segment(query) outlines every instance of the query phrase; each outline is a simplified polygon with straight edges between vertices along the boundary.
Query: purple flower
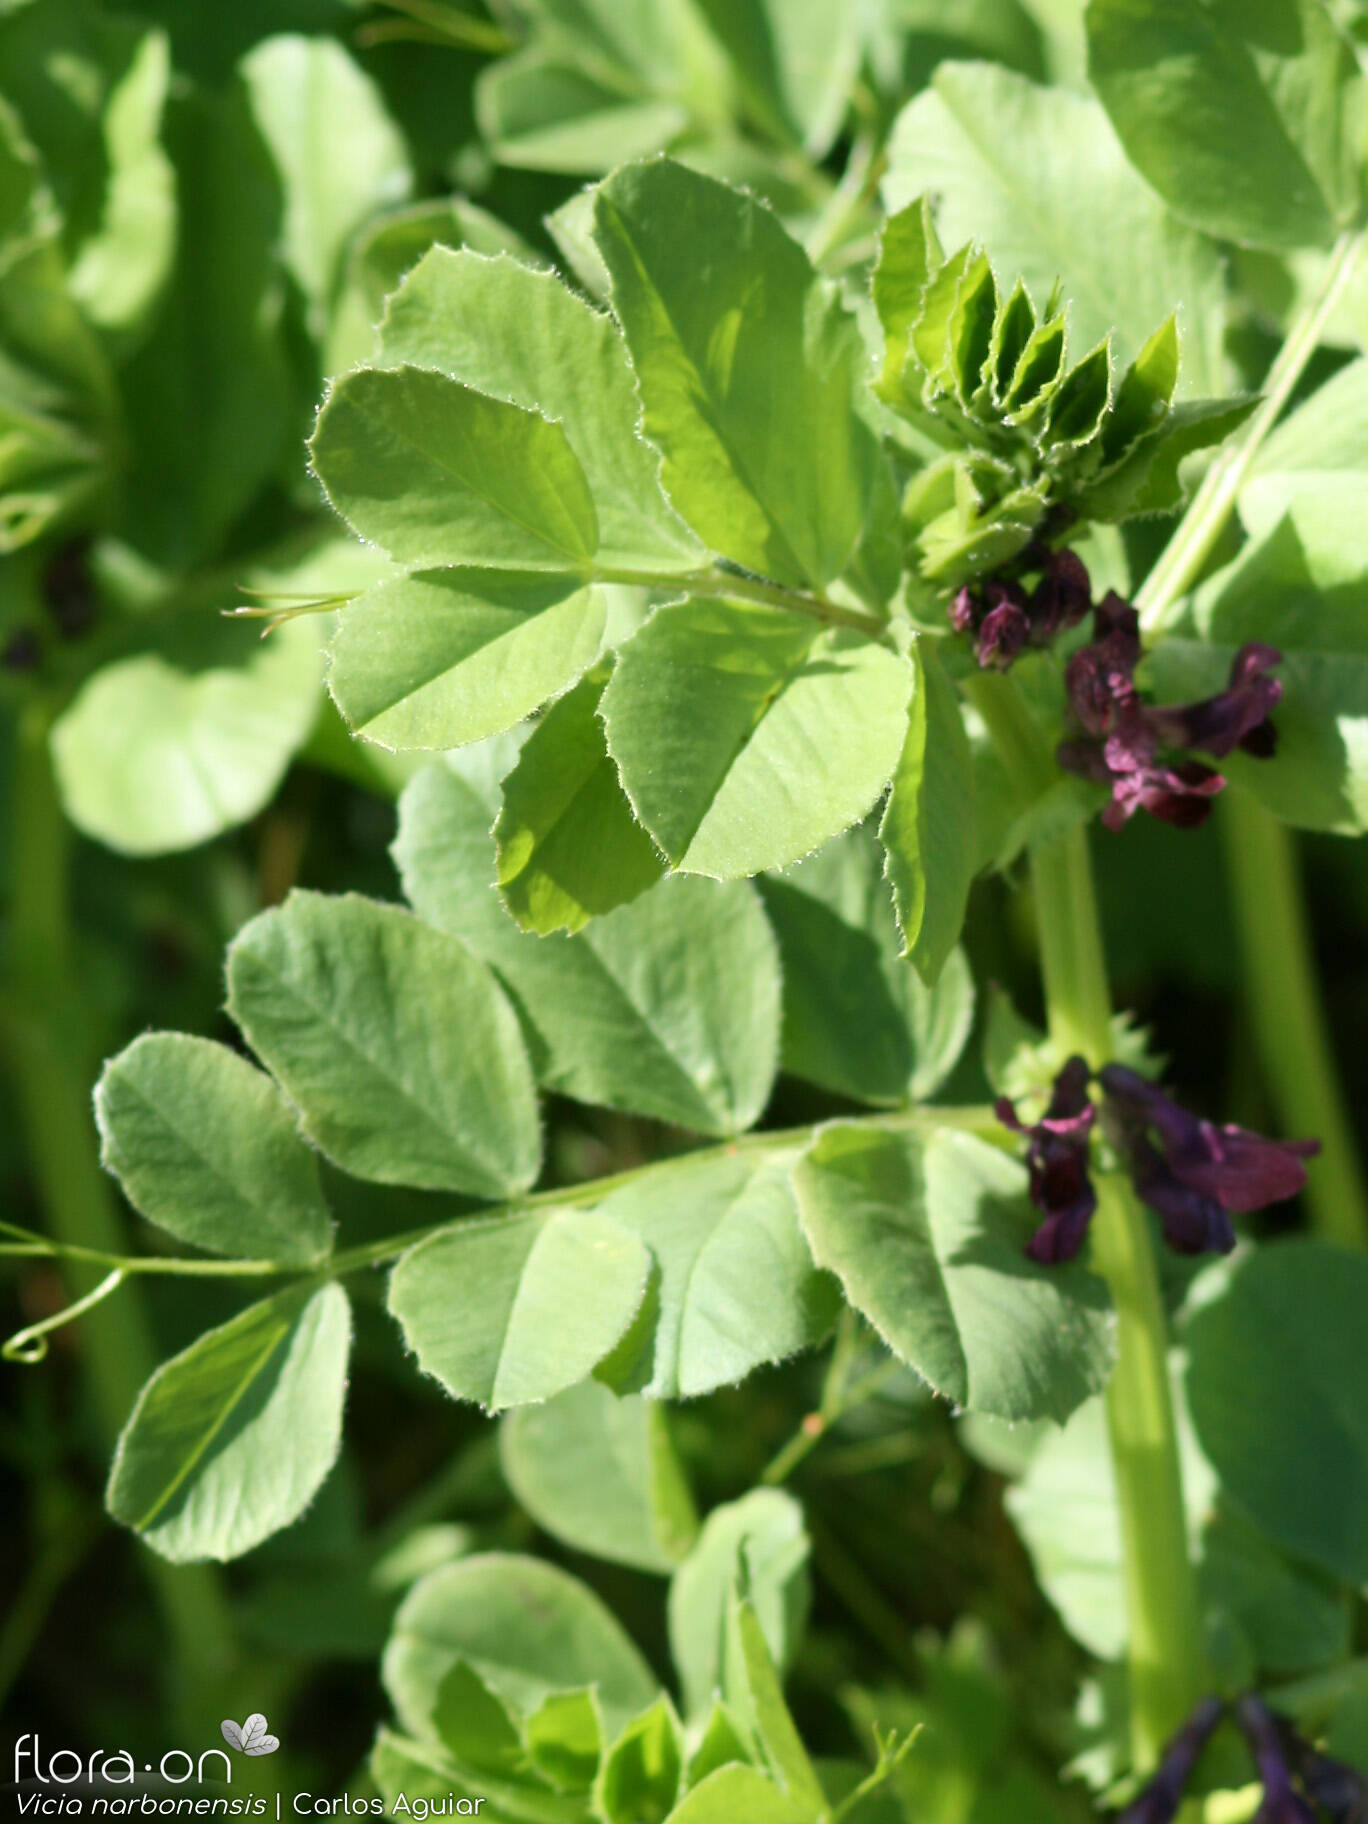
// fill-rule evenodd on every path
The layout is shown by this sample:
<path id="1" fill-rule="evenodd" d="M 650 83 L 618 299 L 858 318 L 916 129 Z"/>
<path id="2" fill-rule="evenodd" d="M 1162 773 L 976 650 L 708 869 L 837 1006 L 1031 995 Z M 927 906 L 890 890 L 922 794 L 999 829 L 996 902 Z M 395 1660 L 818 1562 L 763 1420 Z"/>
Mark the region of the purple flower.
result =
<path id="1" fill-rule="evenodd" d="M 1238 746 L 1258 757 L 1270 757 L 1277 741 L 1268 715 L 1281 697 L 1282 685 L 1265 674 L 1282 658 L 1275 648 L 1255 641 L 1241 648 L 1234 659 L 1227 690 L 1193 705 L 1148 706 L 1141 703 L 1133 675 L 1142 655 L 1138 617 L 1133 607 L 1111 591 L 1095 609 L 1094 640 L 1074 654 L 1066 671 L 1069 707 L 1084 736 L 1061 743 L 1056 756 L 1062 768 L 1110 787 L 1113 801 L 1101 815 L 1106 826 L 1117 831 L 1140 809 L 1178 827 L 1194 828 L 1208 817 L 1211 799 L 1224 788 L 1224 777 L 1198 760 L 1164 760 L 1161 749 L 1201 749 L 1219 758 Z"/>
<path id="2" fill-rule="evenodd" d="M 1076 554 L 1068 550 L 1054 551 L 1032 545 L 1019 561 L 1026 570 L 1040 570 L 1040 580 L 1029 596 L 1019 582 L 1001 579 L 960 589 L 951 603 L 948 616 L 957 632 L 974 634 L 979 666 L 1006 671 L 1026 646 L 1048 646 L 1060 631 L 1081 621 L 1092 605 L 1088 572 Z"/>
<path id="3" fill-rule="evenodd" d="M 1002 585 L 990 585 L 990 594 L 997 597 L 996 602 L 983 617 L 978 630 L 977 658 L 981 668 L 1007 670 L 1029 640 L 1031 625 L 1025 605 Z"/>
<path id="4" fill-rule="evenodd" d="M 1318 1140 L 1274 1141 L 1232 1124 L 1219 1126 L 1190 1113 L 1139 1074 L 1119 1064 L 1105 1066 L 1100 1078 L 1109 1099 L 1118 1105 L 1127 1124 L 1157 1133 L 1166 1165 L 1181 1184 L 1216 1201 L 1225 1210 L 1248 1213 L 1297 1194 L 1307 1183 L 1303 1160 L 1319 1153 Z"/>
<path id="5" fill-rule="evenodd" d="M 1010 1099 L 1003 1097 L 996 1104 L 997 1117 L 1010 1129 L 1028 1136 L 1027 1158 L 1031 1200 L 1045 1218 L 1026 1247 L 1027 1254 L 1042 1264 L 1057 1264 L 1077 1257 L 1097 1202 L 1088 1172 L 1090 1134 L 1097 1112 L 1088 1095 L 1089 1067 L 1081 1056 L 1070 1057 L 1056 1077 L 1049 1106 L 1040 1121 L 1028 1127 L 1021 1122 Z"/>
<path id="6" fill-rule="evenodd" d="M 1206 1745 L 1225 1714 L 1225 1704 L 1217 1698 L 1207 1698 L 1200 1703 L 1187 1723 L 1175 1733 L 1166 1746 L 1160 1766 L 1153 1778 L 1120 1817 L 1116 1824 L 1171 1824 L 1181 1806 L 1189 1780 Z"/>
<path id="7" fill-rule="evenodd" d="M 1308 1801 L 1295 1791 L 1276 1719 L 1259 1698 L 1252 1695 L 1240 1699 L 1235 1707 L 1236 1718 L 1254 1756 L 1265 1794 L 1253 1824 L 1317 1824 L 1315 1813 Z"/>
<path id="8" fill-rule="evenodd" d="M 1282 655 L 1274 646 L 1252 641 L 1241 647 L 1233 659 L 1227 690 L 1191 705 L 1149 709 L 1144 714 L 1160 742 L 1166 746 L 1202 750 L 1222 759 L 1238 746 L 1258 758 L 1271 757 L 1276 748 L 1276 731 L 1267 718 L 1282 698 L 1283 684 L 1265 674 L 1282 661 Z"/>
<path id="9" fill-rule="evenodd" d="M 1080 623 L 1092 607 L 1090 578 L 1087 569 L 1076 553 L 1068 549 L 1047 553 L 1043 561 L 1041 578 L 1032 594 L 1030 606 L 1032 644 L 1047 645 L 1061 632 Z"/>

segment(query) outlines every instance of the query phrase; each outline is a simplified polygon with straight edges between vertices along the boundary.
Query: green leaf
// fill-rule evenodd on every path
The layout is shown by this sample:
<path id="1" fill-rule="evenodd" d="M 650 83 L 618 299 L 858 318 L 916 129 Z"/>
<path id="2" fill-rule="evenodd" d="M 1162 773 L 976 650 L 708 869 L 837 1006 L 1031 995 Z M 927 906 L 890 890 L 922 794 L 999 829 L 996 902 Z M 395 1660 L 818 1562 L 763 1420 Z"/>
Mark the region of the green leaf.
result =
<path id="1" fill-rule="evenodd" d="M 621 650 L 601 705 L 610 748 L 637 815 L 675 867 L 724 879 L 784 867 L 864 816 L 887 783 L 902 746 L 911 674 L 905 660 L 846 631 L 826 629 L 797 613 L 723 601 L 694 600 L 661 608 Z"/>
<path id="2" fill-rule="evenodd" d="M 400 1258 L 391 1277 L 388 1303 L 423 1371 L 435 1377 L 454 1398 L 475 1402 L 491 1411 L 546 1400 L 585 1379 L 623 1337 L 642 1303 L 652 1267 L 647 1249 L 625 1227 L 594 1211 L 564 1208 L 521 1212 L 456 1224 L 426 1239 Z"/>
<path id="3" fill-rule="evenodd" d="M 454 380 L 558 421 L 583 469 L 598 517 L 601 566 L 671 573 L 696 569 L 707 560 L 703 548 L 678 518 L 660 490 L 658 457 L 638 436 L 638 399 L 625 345 L 612 319 L 591 309 L 552 273 L 509 260 L 438 248 L 418 263 L 389 302 L 381 332 L 381 359 L 388 367 L 402 364 L 439 370 Z"/>
<path id="4" fill-rule="evenodd" d="M 725 1679 L 727 1695 L 736 1714 L 753 1735 L 757 1747 L 783 1789 L 812 1816 L 820 1816 L 828 1810 L 823 1791 L 785 1701 L 780 1676 L 752 1600 L 742 1596 L 739 1582 L 730 1591 Z"/>
<path id="5" fill-rule="evenodd" d="M 1243 5 L 1231 0 L 1198 7 L 1189 0 L 1092 0 L 1087 12 L 1089 74 L 1135 167 L 1181 217 L 1214 236 L 1261 246 L 1296 247 L 1324 244 L 1358 207 L 1360 81 L 1352 47 L 1320 0 L 1261 0 Z"/>
<path id="6" fill-rule="evenodd" d="M 524 1770 L 528 1755 L 518 1719 L 469 1664 L 458 1659 L 440 1682 L 430 1720 L 444 1747 L 459 1761 L 483 1772 L 515 1776 Z"/>
<path id="7" fill-rule="evenodd" d="M 973 240 L 985 246 L 1005 287 L 1021 276 L 1041 308 L 1057 282 L 1070 308 L 1070 344 L 1087 350 L 1114 332 L 1122 359 L 1133 357 L 1177 304 L 1183 339 L 1183 394 L 1223 391 L 1223 275 L 1214 246 L 1174 219 L 1131 167 L 1101 107 L 1092 99 L 1063 90 L 1043 88 L 1008 69 L 984 63 L 942 64 L 931 83 L 900 115 L 893 134 L 883 192 L 889 211 L 900 211 L 927 192 L 937 199 L 938 232 L 949 247 Z M 1222 115 L 1234 157 L 1240 154 L 1241 136 Z"/>
<path id="8" fill-rule="evenodd" d="M 1018 1484 L 1007 1492 L 1007 1506 L 1029 1550 L 1040 1584 L 1072 1635 L 1091 1652 L 1109 1661 L 1123 1656 L 1128 1638 L 1122 1534 L 1102 1401 L 1093 1400 L 1081 1407 L 1061 1430 L 1052 1430 L 1039 1442 Z M 1216 1475 L 1193 1434 L 1180 1384 L 1174 1388 L 1190 1548 L 1197 1565 L 1207 1614 L 1232 1625 L 1259 1667 L 1293 1672 L 1326 1663 L 1341 1650 L 1347 1620 L 1343 1602 L 1307 1569 L 1290 1561 L 1259 1532 L 1221 1506 Z"/>
<path id="9" fill-rule="evenodd" d="M 810 1548 L 800 1505 L 782 1490 L 765 1488 L 713 1510 L 689 1556 L 674 1574 L 669 1597 L 670 1650 L 680 1679 L 686 1714 L 693 1719 L 708 1714 L 723 1683 L 732 1591 L 740 1574 L 772 1658 L 781 1668 L 791 1662 L 805 1626 L 809 1601 L 807 1562 Z"/>
<path id="10" fill-rule="evenodd" d="M 687 1159 L 661 1167 L 614 1192 L 599 1206 L 600 1213 L 640 1237 L 653 1256 L 660 1273 L 644 1334 L 632 1336 L 632 1360 L 619 1363 L 613 1382 L 656 1398 L 689 1398 L 738 1380 L 760 1366 L 819 1343 L 834 1321 L 839 1303 L 830 1280 L 816 1272 L 801 1231 L 789 1181 L 792 1153 L 749 1152 Z"/>
<path id="11" fill-rule="evenodd" d="M 282 627 L 263 642 L 243 627 L 210 616 L 180 614 L 157 625 L 155 647 L 95 669 L 56 723 L 52 735 L 53 760 L 65 812 L 82 832 L 127 855 L 157 855 L 193 847 L 249 819 L 270 800 L 317 717 L 322 676 L 317 631 L 308 618 Z"/>
<path id="12" fill-rule="evenodd" d="M 956 1405 L 1012 1420 L 1049 1416 L 1061 1422 L 1107 1379 L 1114 1347 L 1109 1301 L 1102 1283 L 1082 1267 L 1042 1267 L 1023 1253 L 1033 1225 L 1023 1168 L 989 1144 L 963 1133 L 942 1130 L 927 1138 L 850 1123 L 826 1128 L 795 1169 L 794 1184 L 814 1259 L 838 1275 L 849 1299 L 931 1387 Z"/>
<path id="13" fill-rule="evenodd" d="M 378 91 L 334 37 L 290 35 L 266 38 L 251 50 L 239 67 L 253 117 L 271 153 L 285 197 L 281 256 L 309 302 L 309 327 L 317 340 L 322 338 L 349 238 L 377 210 L 404 200 L 412 179 L 403 139 L 385 109 Z"/>
<path id="14" fill-rule="evenodd" d="M 972 757 L 956 693 L 929 642 L 919 640 L 913 649 L 914 687 L 907 733 L 879 830 L 906 954 L 926 982 L 935 983 L 958 942 L 966 911 L 969 889 L 979 864 Z"/>
<path id="15" fill-rule="evenodd" d="M 121 331 L 137 326 L 145 317 L 171 270 L 176 236 L 177 208 L 174 171 L 159 138 L 170 75 L 169 45 L 164 33 L 149 31 L 140 36 L 125 68 L 106 94 L 101 127 L 108 172 L 99 223 L 81 245 L 70 274 L 71 294 L 91 321 L 108 330 Z"/>
<path id="16" fill-rule="evenodd" d="M 517 168 L 589 176 L 600 175 L 629 160 L 663 149 L 681 134 L 689 122 L 685 111 L 674 98 L 636 98 L 580 69 L 549 56 L 535 46 L 515 56 L 500 60 L 482 72 L 476 91 L 478 120 L 485 140 L 499 163 Z"/>
<path id="17" fill-rule="evenodd" d="M 811 1824 L 818 1814 L 783 1792 L 757 1770 L 743 1765 L 728 1765 L 710 1774 L 690 1792 L 669 1818 L 668 1824 L 735 1824 L 742 1818 L 749 1824 Z"/>
<path id="18" fill-rule="evenodd" d="M 1121 1530 L 1103 1401 L 1090 1399 L 1077 1409 L 1060 1430 L 1051 1429 L 1039 1443 L 1021 1479 L 1005 1494 L 1008 1510 L 1029 1551 L 1041 1587 L 1072 1635 L 1103 1660 L 1122 1657 L 1128 1636 Z M 1195 1556 L 1203 1517 L 1215 1495 L 1213 1473 L 1194 1442 L 1184 1413 L 1179 1432 L 1190 1543 Z"/>
<path id="19" fill-rule="evenodd" d="M 819 161 L 830 151 L 844 123 L 859 66 L 863 20 L 852 0 L 700 0 L 700 8 L 730 59 L 739 84 L 743 106 L 760 130 L 780 143 L 800 146 L 812 160 Z"/>
<path id="20" fill-rule="evenodd" d="M 500 1431 L 502 1469 L 516 1498 L 542 1529 L 574 1549 L 649 1572 L 668 1574 L 690 1548 L 699 1527 L 690 1492 L 672 1445 L 665 1407 L 636 1395 L 620 1398 L 598 1380 L 587 1380 L 542 1405 L 510 1414 Z"/>
<path id="21" fill-rule="evenodd" d="M 438 1815 L 436 1807 L 466 1797 L 470 1805 L 467 1815 L 477 1815 L 487 1824 L 527 1824 L 526 1800 L 531 1789 L 510 1779 L 499 1779 L 460 1765 L 437 1743 L 410 1741 L 382 1727 L 369 1757 L 368 1771 L 388 1806 L 393 1807 L 401 1794 L 411 1810 L 423 1799 L 433 1808 L 431 1815 Z M 581 1824 L 582 1812 L 575 1801 L 559 1799 L 541 1792 L 533 1794 L 538 1824 Z M 472 1808 L 477 1801 L 482 1808 L 476 1814 Z M 497 1798 L 491 1803 L 491 1790 Z"/>
<path id="22" fill-rule="evenodd" d="M 173 174 L 160 140 L 170 72 L 167 34 L 91 5 L 52 0 L 40 9 L 12 8 L 0 20 L 0 60 L 6 98 L 15 105 L 46 166 L 63 219 L 65 249 L 70 260 L 69 295 L 88 321 L 117 334 L 140 327 L 168 274 L 176 232 L 176 200 Z"/>
<path id="23" fill-rule="evenodd" d="M 524 929 L 546 934 L 559 929 L 576 932 L 592 918 L 634 899 L 660 879 L 666 866 L 633 813 L 608 750 L 598 710 L 603 688 L 602 678 L 588 678 L 547 711 L 522 749 L 516 764 L 503 783 L 503 800 L 495 826 L 499 889 L 505 905 Z"/>
<path id="24" fill-rule="evenodd" d="M 885 338 L 885 352 L 878 390 L 890 403 L 899 404 L 904 399 L 903 382 L 911 336 L 920 316 L 928 283 L 945 260 L 934 227 L 929 200 L 924 194 L 887 218 L 880 235 L 878 256 L 872 277 L 872 296 Z"/>
<path id="25" fill-rule="evenodd" d="M 934 989 L 928 989 L 901 955 L 902 943 L 872 832 L 863 829 L 841 836 L 782 876 L 765 878 L 758 884 L 779 940 L 784 986 L 783 1071 L 855 1100 L 897 1104 L 930 1096 L 951 1071 L 968 1037 L 973 1018 L 974 988 L 963 953 L 953 952 Z"/>
<path id="26" fill-rule="evenodd" d="M 645 434 L 663 454 L 662 480 L 672 502 L 711 548 L 748 569 L 785 583 L 823 585 L 846 568 L 864 529 L 876 470 L 876 442 L 853 406 L 866 354 L 856 323 L 773 216 L 755 200 L 664 159 L 620 170 L 597 191 L 596 240 L 613 280 L 613 307 L 622 326 L 642 393 Z M 707 247 L 710 257 L 700 265 L 696 248 Z"/>
<path id="27" fill-rule="evenodd" d="M 333 382 L 310 444 L 313 464 L 333 506 L 362 538 L 378 544 L 398 561 L 419 565 L 485 565 L 503 569 L 585 572 L 599 545 L 599 527 L 588 482 L 562 427 L 537 413 L 488 396 L 435 371 L 405 366 L 389 369 L 360 369 Z"/>
<path id="28" fill-rule="evenodd" d="M 1368 1290 L 1368 1260 L 1321 1242 L 1295 1241 L 1259 1248 L 1232 1266 L 1224 1292 L 1193 1313 L 1184 1330 L 1189 1353 L 1187 1387 L 1194 1428 L 1230 1500 L 1282 1547 L 1354 1585 L 1368 1580 L 1368 1355 L 1363 1348 L 1361 1315 Z"/>
<path id="29" fill-rule="evenodd" d="M 1252 535 L 1267 535 L 1287 511 L 1308 538 L 1323 526 L 1327 542 L 1353 529 L 1361 506 L 1364 473 L 1368 470 L 1368 359 L 1361 358 L 1344 367 L 1279 424 L 1257 454 L 1239 496 L 1239 516 Z"/>
<path id="30" fill-rule="evenodd" d="M 662 1694 L 654 1706 L 627 1726 L 606 1755 L 595 1788 L 595 1805 L 608 1824 L 664 1824 L 679 1796 L 683 1773 L 684 1736 L 669 1696 Z"/>
<path id="31" fill-rule="evenodd" d="M 519 930 L 497 898 L 490 832 L 499 794 L 475 779 L 482 750 L 434 764 L 416 777 L 401 798 L 395 855 L 406 892 L 426 921 L 457 936 L 497 972 L 518 1008 L 539 1082 L 587 1104 L 629 1109 L 709 1135 L 735 1133 L 753 1125 L 768 1099 L 778 1061 L 781 994 L 778 949 L 752 887 L 679 878 L 664 881 L 630 905 L 595 920 L 577 936 L 539 938 Z"/>
<path id="32" fill-rule="evenodd" d="M 599 656 L 607 616 L 603 594 L 574 578 L 452 568 L 392 577 L 344 607 L 329 652 L 328 686 L 339 709 L 357 734 L 391 748 L 445 749 L 477 741 L 510 728 L 547 700 L 568 689 Z"/>
<path id="33" fill-rule="evenodd" d="M 587 1793 L 598 1773 L 603 1752 L 602 1720 L 593 1688 L 577 1691 L 550 1693 L 527 1719 L 525 1726 L 529 1757 L 535 1770 L 561 1792 Z"/>
<path id="34" fill-rule="evenodd" d="M 397 908 L 353 896 L 331 897 L 295 890 L 281 908 L 263 913 L 244 927 L 228 950 L 228 1010 L 297 1107 L 304 1132 L 342 1169 L 374 1181 L 498 1198 L 528 1187 L 540 1167 L 540 1142 L 534 1086 L 515 1015 L 491 974 L 462 944 Z"/>
<path id="35" fill-rule="evenodd" d="M 174 94 L 167 108 L 166 143 L 174 163 L 179 209 L 174 268 L 145 340 L 121 369 L 121 398 L 126 421 L 126 471 L 121 481 L 122 519 L 140 551 L 178 573 L 224 558 L 222 541 L 285 462 L 297 467 L 296 452 L 314 405 L 314 386 L 293 369 L 281 318 L 281 277 L 277 253 L 281 205 L 275 171 L 240 98 L 195 92 Z"/>
<path id="36" fill-rule="evenodd" d="M 326 344 L 325 367 L 329 374 L 372 362 L 387 301 L 433 250 L 464 249 L 490 259 L 503 253 L 533 265 L 539 257 L 518 232 L 465 197 L 455 196 L 420 202 L 387 213 L 358 232 L 351 245 Z M 415 366 L 435 365 L 414 354 L 405 358 Z M 455 378 L 470 379 L 470 375 L 452 374 Z"/>
<path id="37" fill-rule="evenodd" d="M 431 1738 L 438 1695 L 444 1679 L 456 1664 L 466 1662 L 504 1703 L 527 1715 L 552 1693 L 594 1688 L 607 1726 L 614 1735 L 657 1698 L 659 1686 L 644 1660 L 608 1609 L 584 1584 L 553 1565 L 529 1558 L 489 1552 L 439 1568 L 415 1586 L 401 1606 L 381 1667 L 385 1687 L 404 1726 L 418 1738 Z"/>
<path id="38" fill-rule="evenodd" d="M 686 1781 L 689 1788 L 698 1785 L 710 1774 L 731 1762 L 744 1762 L 749 1751 L 729 1713 L 720 1701 L 715 1701 L 700 1729 L 695 1727 L 698 1743 L 688 1763 Z"/>
<path id="39" fill-rule="evenodd" d="M 332 1225 L 319 1182 L 315 1156 L 299 1137 L 290 1109 L 274 1083 L 226 1046 L 177 1033 L 151 1033 L 139 1038 L 106 1065 L 95 1091 L 95 1111 L 102 1142 L 101 1161 L 118 1179 L 134 1208 L 179 1239 L 216 1253 L 304 1266 L 326 1255 L 332 1246 Z"/>
<path id="40" fill-rule="evenodd" d="M 235 1558 L 301 1516 L 337 1457 L 352 1323 L 346 1294 L 335 1284 L 314 1290 L 306 1283 L 251 1307 L 163 1365 L 146 1384 L 118 1443 L 105 1501 L 112 1516 L 135 1529 L 162 1556 L 176 1562 Z"/>
<path id="41" fill-rule="evenodd" d="M 1213 1614 L 1230 1617 L 1247 1641 L 1258 1665 L 1282 1673 L 1309 1672 L 1343 1660 L 1351 1650 L 1353 1596 L 1279 1550 L 1259 1530 L 1228 1509 L 1218 1508 L 1205 1527 L 1200 1574 L 1205 1603 Z"/>

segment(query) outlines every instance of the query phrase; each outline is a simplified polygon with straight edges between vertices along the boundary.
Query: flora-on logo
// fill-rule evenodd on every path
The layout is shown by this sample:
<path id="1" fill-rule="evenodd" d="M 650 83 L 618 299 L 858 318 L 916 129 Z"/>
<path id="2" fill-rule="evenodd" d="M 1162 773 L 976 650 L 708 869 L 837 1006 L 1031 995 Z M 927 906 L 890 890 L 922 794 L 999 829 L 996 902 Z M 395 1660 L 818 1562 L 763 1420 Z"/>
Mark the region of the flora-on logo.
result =
<path id="1" fill-rule="evenodd" d="M 266 1717 L 260 1713 L 252 1713 L 241 1726 L 229 1718 L 221 1722 L 221 1733 L 232 1748 L 249 1756 L 260 1756 L 275 1752 L 279 1746 L 278 1738 L 268 1733 Z"/>

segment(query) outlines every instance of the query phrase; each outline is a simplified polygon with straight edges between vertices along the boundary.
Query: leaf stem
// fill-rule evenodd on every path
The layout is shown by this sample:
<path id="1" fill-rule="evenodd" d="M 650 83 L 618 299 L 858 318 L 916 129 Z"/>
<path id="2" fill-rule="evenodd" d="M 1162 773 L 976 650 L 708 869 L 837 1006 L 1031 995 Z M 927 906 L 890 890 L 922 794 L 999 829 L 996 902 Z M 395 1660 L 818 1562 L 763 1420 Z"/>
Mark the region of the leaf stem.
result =
<path id="1" fill-rule="evenodd" d="M 1189 1553 L 1177 1439 L 1167 1361 L 1167 1327 L 1149 1229 L 1129 1184 L 1117 1175 L 1098 1175 L 1098 1210 L 1092 1224 L 1092 1260 L 1109 1285 L 1117 1315 L 1118 1357 L 1105 1402 L 1123 1540 L 1127 1608 L 1132 1746 L 1137 1768 L 1146 1769 L 1157 1760 L 1166 1738 L 1188 1713 L 1203 1687 L 1196 1584 Z M 1075 828 L 1063 837 L 1031 849 L 1031 861 L 1051 1035 L 1066 1052 L 1080 1051 L 1096 1069 L 1110 1057 L 1110 1000 L 1085 829 Z"/>
<path id="2" fill-rule="evenodd" d="M 446 1219 L 341 1252 L 305 1268 L 270 1260 L 161 1256 L 131 1256 L 60 1239 L 34 1237 L 10 1224 L 0 1226 L 21 1239 L 0 1242 L 0 1258 L 46 1256 L 135 1275 L 246 1279 L 303 1275 L 334 1278 L 392 1261 L 435 1234 L 459 1225 L 462 1219 Z M 692 1161 L 755 1151 L 793 1151 L 810 1143 L 822 1123 L 785 1130 L 763 1130 L 582 1183 L 525 1194 L 501 1206 L 484 1206 L 477 1214 L 483 1219 L 530 1210 L 593 1205 L 617 1189 L 670 1169 L 684 1158 Z M 940 1106 L 920 1105 L 863 1118 L 871 1125 L 894 1131 L 918 1127 L 959 1129 L 994 1141 L 1003 1134 L 990 1105 Z"/>
<path id="3" fill-rule="evenodd" d="M 595 570 L 592 580 L 680 592 L 693 596 L 719 596 L 755 602 L 805 615 L 823 624 L 848 628 L 881 643 L 889 643 L 889 623 L 882 617 L 858 608 L 839 604 L 822 595 L 714 566 L 706 571 L 672 575 L 630 570 Z"/>
<path id="4" fill-rule="evenodd" d="M 1322 1152 L 1308 1167 L 1307 1201 L 1313 1227 L 1324 1238 L 1358 1250 L 1368 1247 L 1368 1195 L 1352 1128 L 1339 1083 L 1315 968 L 1312 941 L 1298 867 L 1294 835 L 1250 795 L 1232 790 L 1225 795 L 1219 813 L 1241 953 L 1244 990 L 1262 1066 L 1282 1124 L 1288 1133 L 1319 1138 Z"/>
<path id="5" fill-rule="evenodd" d="M 1259 451 L 1282 412 L 1316 347 L 1326 324 L 1355 265 L 1364 238 L 1358 231 L 1342 235 L 1335 243 L 1318 292 L 1289 333 L 1267 377 L 1263 401 L 1240 435 L 1214 459 L 1175 533 L 1136 597 L 1143 628 L 1151 634 L 1167 625 L 1179 601 L 1195 583 L 1234 511 L 1238 494 Z"/>
<path id="6" fill-rule="evenodd" d="M 0 1034 L 38 1188 L 53 1232 L 55 1254 L 69 1254 L 68 1280 L 78 1300 L 97 1290 L 93 1266 L 125 1270 L 120 1219 L 96 1153 L 90 1103 L 89 1014 L 75 970 L 67 900 L 69 838 L 52 774 L 48 745 L 51 709 L 36 699 L 21 712 L 16 732 L 12 778 L 5 1024 Z M 141 1556 L 174 1643 L 176 1665 L 169 1684 L 177 1714 L 194 1712 L 195 1695 L 228 1659 L 228 1636 L 217 1581 L 206 1567 L 175 1567 L 149 1553 Z M 156 1362 L 140 1303 L 127 1292 L 86 1311 L 83 1332 L 87 1391 L 110 1448 Z"/>

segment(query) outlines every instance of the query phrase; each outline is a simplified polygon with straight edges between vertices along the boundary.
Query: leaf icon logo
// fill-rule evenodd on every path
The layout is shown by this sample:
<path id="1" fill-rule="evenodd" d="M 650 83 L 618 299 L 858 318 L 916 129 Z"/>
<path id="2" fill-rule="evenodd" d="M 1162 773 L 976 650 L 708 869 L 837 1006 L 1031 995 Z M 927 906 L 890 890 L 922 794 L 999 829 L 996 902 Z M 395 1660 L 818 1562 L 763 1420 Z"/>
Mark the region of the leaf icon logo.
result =
<path id="1" fill-rule="evenodd" d="M 267 1721 L 262 1713 L 252 1713 L 241 1726 L 229 1718 L 221 1723 L 221 1733 L 231 1747 L 250 1756 L 259 1756 L 275 1752 L 279 1746 L 278 1738 L 268 1733 Z"/>

